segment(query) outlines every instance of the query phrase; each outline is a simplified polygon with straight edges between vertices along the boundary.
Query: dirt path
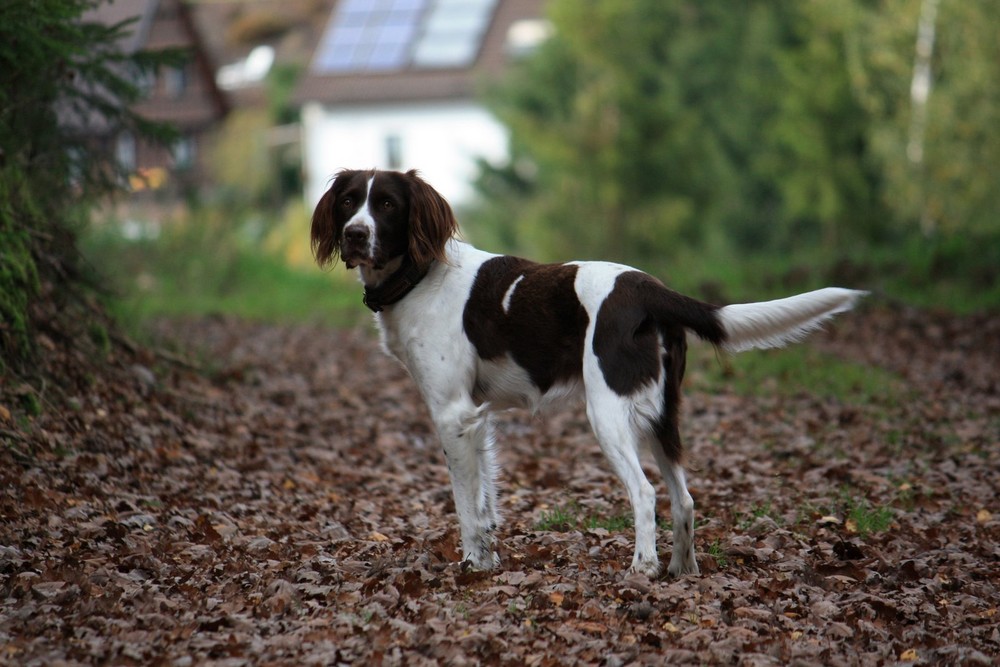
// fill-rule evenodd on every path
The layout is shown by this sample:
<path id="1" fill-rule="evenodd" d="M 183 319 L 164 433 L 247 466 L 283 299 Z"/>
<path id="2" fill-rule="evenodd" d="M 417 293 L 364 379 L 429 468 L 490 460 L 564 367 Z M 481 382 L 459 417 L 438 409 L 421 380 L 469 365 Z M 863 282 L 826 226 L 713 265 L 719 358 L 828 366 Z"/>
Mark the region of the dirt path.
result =
<path id="1" fill-rule="evenodd" d="M 899 374 L 904 390 L 860 403 L 818 397 L 808 390 L 745 397 L 727 390 L 707 392 L 692 368 L 683 422 L 698 520 L 696 546 L 703 575 L 675 580 L 625 576 L 632 540 L 627 502 L 577 410 L 541 419 L 512 412 L 501 425 L 502 569 L 493 573 L 466 571 L 457 562 L 457 528 L 443 456 L 412 384 L 364 332 L 256 325 L 221 319 L 162 323 L 157 335 L 198 352 L 208 376 L 142 354 L 118 360 L 115 374 L 86 379 L 65 410 L 3 433 L 0 508 L 0 664 L 221 664 L 665 664 L 994 664 L 1000 655 L 1000 317 L 949 318 L 900 310 L 871 309 L 851 317 L 811 345 Z M 658 481 L 660 517 L 670 517 L 666 495 Z M 660 530 L 661 558 L 670 554 L 669 530 Z"/>

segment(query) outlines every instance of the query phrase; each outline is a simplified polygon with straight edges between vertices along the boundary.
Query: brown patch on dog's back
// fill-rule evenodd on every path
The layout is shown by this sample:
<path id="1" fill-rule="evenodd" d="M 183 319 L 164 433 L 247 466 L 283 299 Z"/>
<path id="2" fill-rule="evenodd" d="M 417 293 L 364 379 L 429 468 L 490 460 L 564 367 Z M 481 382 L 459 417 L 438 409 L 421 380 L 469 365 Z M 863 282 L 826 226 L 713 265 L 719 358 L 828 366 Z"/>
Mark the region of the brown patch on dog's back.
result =
<path id="1" fill-rule="evenodd" d="M 509 352 L 514 361 L 527 371 L 533 383 L 543 394 L 556 384 L 573 380 L 582 374 L 583 344 L 589 319 L 573 288 L 578 267 L 568 264 L 538 264 L 512 256 L 502 256 L 487 261 L 479 269 L 463 314 L 464 329 L 481 359 L 494 360 Z M 505 313 L 503 301 L 510 287 L 519 279 Z"/>

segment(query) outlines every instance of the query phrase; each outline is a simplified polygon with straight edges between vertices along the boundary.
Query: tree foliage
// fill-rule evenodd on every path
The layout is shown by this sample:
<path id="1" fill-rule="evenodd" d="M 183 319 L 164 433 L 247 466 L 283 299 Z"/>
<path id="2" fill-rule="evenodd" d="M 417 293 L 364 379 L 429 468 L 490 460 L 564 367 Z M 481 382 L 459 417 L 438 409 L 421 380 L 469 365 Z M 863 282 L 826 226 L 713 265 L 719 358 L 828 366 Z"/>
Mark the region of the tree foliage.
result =
<path id="1" fill-rule="evenodd" d="M 1000 160 L 1000 67 L 1000 24 L 996 19 L 996 3 L 991 0 L 940 2 L 937 13 L 936 34 L 932 63 L 932 89 L 927 105 L 927 119 L 922 161 L 915 162 L 907 152 L 912 123 L 909 90 L 917 19 L 922 0 L 899 0 L 888 5 L 887 11 L 868 10 L 864 18 L 870 30 L 879 32 L 864 45 L 864 58 L 881 81 L 903 68 L 905 91 L 897 91 L 907 102 L 873 109 L 873 133 L 880 137 L 879 155 L 885 176 L 885 199 L 893 208 L 899 222 L 912 226 L 921 221 L 928 230 L 937 230 L 946 235 L 972 234 L 978 236 L 1000 232 L 1000 182 L 995 167 Z M 875 40 L 880 35 L 898 45 L 895 53 L 887 54 L 884 46 Z"/>
<path id="2" fill-rule="evenodd" d="M 82 278 L 74 234 L 87 204 L 117 188 L 123 179 L 108 154 L 109 138 L 126 129 L 142 136 L 166 139 L 171 134 L 166 127 L 146 121 L 128 108 L 140 96 L 135 75 L 160 63 L 174 60 L 176 54 L 123 54 L 118 46 L 128 24 L 108 26 L 84 20 L 85 12 L 98 5 L 98 0 L 14 0 L 0 4 L 0 70 L 4 79 L 0 91 L 0 349 L 4 361 L 24 362 L 31 354 L 30 320 L 32 303 L 42 291 L 48 296 L 71 294 Z"/>
<path id="3" fill-rule="evenodd" d="M 910 87 L 920 0 L 879 3 L 857 0 L 828 3 L 705 3 L 686 0 L 552 0 L 548 5 L 554 35 L 487 94 L 489 104 L 511 131 L 512 161 L 500 168 L 483 165 L 479 185 L 485 201 L 480 218 L 501 229 L 500 240 L 556 258 L 583 254 L 635 259 L 667 256 L 680 245 L 724 243 L 743 249 L 785 250 L 805 244 L 883 243 L 919 229 L 919 219 L 931 215 L 945 232 L 997 229 L 1000 191 L 984 166 L 1000 161 L 1000 140 L 992 129 L 1000 125 L 1000 32 L 989 16 L 986 0 L 941 4 L 924 162 L 916 166 L 906 153 L 911 110 Z"/>

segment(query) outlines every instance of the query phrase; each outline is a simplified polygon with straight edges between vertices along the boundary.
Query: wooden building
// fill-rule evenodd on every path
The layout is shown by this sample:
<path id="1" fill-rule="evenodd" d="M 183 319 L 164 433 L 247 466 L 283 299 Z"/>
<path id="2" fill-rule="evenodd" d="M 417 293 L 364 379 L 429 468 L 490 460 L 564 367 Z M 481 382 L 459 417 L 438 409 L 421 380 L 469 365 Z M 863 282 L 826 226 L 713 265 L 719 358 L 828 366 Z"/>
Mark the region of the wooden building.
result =
<path id="1" fill-rule="evenodd" d="M 212 132 L 229 111 L 228 99 L 215 82 L 215 70 L 192 15 L 192 10 L 183 0 L 114 0 L 101 4 L 83 19 L 113 25 L 132 19 L 120 46 L 123 52 L 132 53 L 142 50 L 181 49 L 186 55 L 183 65 L 173 67 L 162 67 L 156 72 L 142 77 L 137 82 L 145 93 L 144 99 L 134 107 L 137 112 L 152 120 L 169 122 L 177 129 L 179 136 L 172 146 L 154 145 L 128 133 L 102 139 L 114 142 L 116 159 L 133 175 L 131 181 L 134 190 L 178 193 L 204 184 L 209 175 L 205 165 L 206 150 Z"/>

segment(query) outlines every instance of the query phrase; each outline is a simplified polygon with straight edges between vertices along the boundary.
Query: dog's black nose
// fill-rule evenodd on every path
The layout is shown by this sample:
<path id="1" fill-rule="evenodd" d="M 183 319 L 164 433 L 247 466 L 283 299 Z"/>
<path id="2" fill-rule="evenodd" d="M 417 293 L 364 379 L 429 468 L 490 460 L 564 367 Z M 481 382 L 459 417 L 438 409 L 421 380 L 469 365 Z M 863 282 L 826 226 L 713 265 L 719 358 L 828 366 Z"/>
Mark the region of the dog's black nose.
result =
<path id="1" fill-rule="evenodd" d="M 344 229 L 344 237 L 346 242 L 357 244 L 363 244 L 367 242 L 369 234 L 366 228 L 358 226 L 352 226 Z"/>

